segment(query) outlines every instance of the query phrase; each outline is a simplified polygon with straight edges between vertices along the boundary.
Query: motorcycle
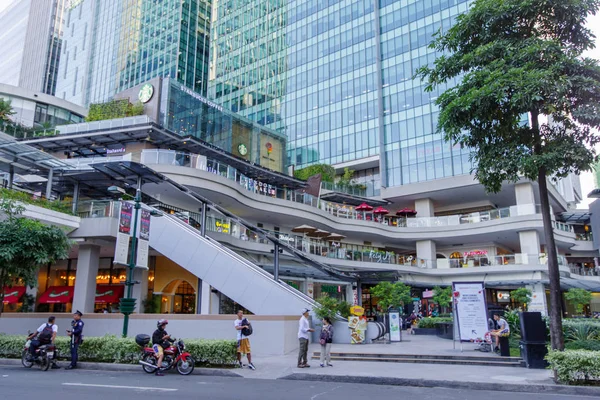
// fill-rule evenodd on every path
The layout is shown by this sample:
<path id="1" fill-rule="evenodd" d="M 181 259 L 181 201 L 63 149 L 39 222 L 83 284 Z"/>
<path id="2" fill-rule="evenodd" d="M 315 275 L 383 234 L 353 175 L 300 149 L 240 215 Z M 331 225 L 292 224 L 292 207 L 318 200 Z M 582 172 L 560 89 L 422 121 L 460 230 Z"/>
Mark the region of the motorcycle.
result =
<path id="1" fill-rule="evenodd" d="M 36 334 L 32 336 L 30 332 L 28 332 L 28 338 L 22 352 L 22 358 L 21 356 L 22 365 L 27 368 L 31 368 L 35 363 L 39 366 L 42 371 L 47 371 L 52 363 L 56 352 L 56 347 L 52 344 L 46 344 L 39 346 L 36 350 L 37 359 L 33 359 L 29 351 L 31 343 L 31 341 L 35 338 Z"/>
<path id="2" fill-rule="evenodd" d="M 163 350 L 164 357 L 163 357 L 161 369 L 167 371 L 171 369 L 176 368 L 179 374 L 184 375 L 188 375 L 193 372 L 195 364 L 193 357 L 187 352 L 185 352 L 185 346 L 184 341 L 180 339 L 181 340 L 174 340 L 173 344 L 167 348 Z M 139 361 L 145 373 L 153 373 L 158 369 L 157 364 L 158 358 L 152 347 L 148 347 L 148 343 L 150 342 L 150 337 L 147 335 L 136 335 L 136 341 L 142 348 L 143 355 L 141 360 Z"/>

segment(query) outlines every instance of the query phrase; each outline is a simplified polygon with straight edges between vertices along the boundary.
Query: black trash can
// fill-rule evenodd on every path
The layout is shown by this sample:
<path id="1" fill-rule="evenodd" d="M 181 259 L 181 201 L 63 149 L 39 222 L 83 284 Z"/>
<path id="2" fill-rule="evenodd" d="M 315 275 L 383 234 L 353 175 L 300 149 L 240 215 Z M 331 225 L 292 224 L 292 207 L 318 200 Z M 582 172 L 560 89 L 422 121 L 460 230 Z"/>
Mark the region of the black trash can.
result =
<path id="1" fill-rule="evenodd" d="M 538 369 L 544 369 L 549 365 L 545 359 L 547 353 L 546 332 L 546 326 L 541 317 L 541 313 L 537 312 L 520 312 L 520 319 L 522 338 L 520 342 L 521 355 L 526 364 L 527 368 Z"/>

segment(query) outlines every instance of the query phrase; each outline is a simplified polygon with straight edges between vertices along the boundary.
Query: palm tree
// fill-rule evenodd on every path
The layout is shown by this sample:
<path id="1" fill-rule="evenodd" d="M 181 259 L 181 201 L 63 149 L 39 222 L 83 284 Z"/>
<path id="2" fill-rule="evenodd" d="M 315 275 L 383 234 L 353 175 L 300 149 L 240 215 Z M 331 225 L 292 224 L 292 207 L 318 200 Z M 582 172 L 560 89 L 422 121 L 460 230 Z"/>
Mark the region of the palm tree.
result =
<path id="1" fill-rule="evenodd" d="M 4 123 L 11 122 L 10 117 L 11 115 L 15 114 L 15 113 L 12 108 L 10 100 L 5 100 L 1 98 L 0 99 L 0 123 Z"/>

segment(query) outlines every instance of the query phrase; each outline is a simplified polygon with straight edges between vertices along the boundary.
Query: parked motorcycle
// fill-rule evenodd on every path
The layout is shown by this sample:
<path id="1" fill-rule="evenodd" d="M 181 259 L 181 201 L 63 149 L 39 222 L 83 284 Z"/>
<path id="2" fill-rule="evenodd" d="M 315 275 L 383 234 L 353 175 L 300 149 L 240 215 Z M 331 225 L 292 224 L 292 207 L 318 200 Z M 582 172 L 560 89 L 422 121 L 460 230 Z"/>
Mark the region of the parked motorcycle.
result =
<path id="1" fill-rule="evenodd" d="M 37 359 L 34 360 L 29 351 L 31 342 L 35 337 L 36 335 L 31 336 L 31 332 L 28 332 L 28 338 L 22 352 L 22 358 L 21 356 L 22 365 L 27 368 L 31 368 L 35 363 L 39 366 L 42 371 L 46 371 L 49 369 L 56 352 L 56 347 L 52 344 L 46 344 L 39 346 L 36 350 Z"/>
<path id="2" fill-rule="evenodd" d="M 164 355 L 161 368 L 166 371 L 176 368 L 179 374 L 184 375 L 188 375 L 193 372 L 195 364 L 193 357 L 187 352 L 185 352 L 185 345 L 182 339 L 173 341 L 175 342 L 169 347 L 163 350 Z M 135 337 L 136 342 L 142 349 L 143 354 L 142 358 L 139 362 L 146 373 L 154 373 L 158 367 L 157 366 L 157 362 L 158 358 L 152 348 L 148 346 L 150 340 L 150 336 L 142 334 Z"/>

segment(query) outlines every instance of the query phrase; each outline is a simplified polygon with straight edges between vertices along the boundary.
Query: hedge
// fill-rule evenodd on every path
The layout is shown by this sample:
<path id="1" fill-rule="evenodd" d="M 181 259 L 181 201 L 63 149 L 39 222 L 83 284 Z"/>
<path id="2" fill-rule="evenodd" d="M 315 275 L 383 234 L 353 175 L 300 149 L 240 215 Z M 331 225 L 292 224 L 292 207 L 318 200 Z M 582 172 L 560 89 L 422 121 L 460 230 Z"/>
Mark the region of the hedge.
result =
<path id="1" fill-rule="evenodd" d="M 124 338 L 109 335 L 102 337 L 85 337 L 84 342 L 79 349 L 79 361 L 137 364 L 142 354 L 139 346 L 135 342 L 133 338 Z M 212 365 L 227 366 L 234 365 L 236 361 L 236 341 L 228 340 L 184 339 L 187 351 L 192 355 L 197 365 Z M 25 335 L 10 335 L 0 334 L 0 357 L 7 358 L 20 358 L 26 339 Z M 57 337 L 54 342 L 58 349 L 59 358 L 70 359 L 69 337 Z"/>
<path id="2" fill-rule="evenodd" d="M 600 351 L 600 341 L 596 340 L 575 340 L 577 341 L 565 342 L 565 349 L 570 350 L 583 350 Z"/>
<path id="3" fill-rule="evenodd" d="M 597 384 L 600 382 L 600 351 L 569 350 L 563 351 L 550 351 L 546 357 L 550 367 L 555 371 L 558 382 L 572 385 L 583 384 L 588 384 L 592 383 Z"/>
<path id="4" fill-rule="evenodd" d="M 436 328 L 437 324 L 442 323 L 449 323 L 453 322 L 453 318 L 443 317 L 426 317 L 419 320 L 418 323 L 417 327 L 425 329 L 426 328 Z"/>

